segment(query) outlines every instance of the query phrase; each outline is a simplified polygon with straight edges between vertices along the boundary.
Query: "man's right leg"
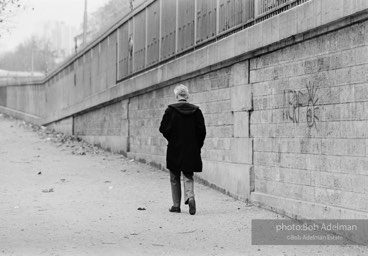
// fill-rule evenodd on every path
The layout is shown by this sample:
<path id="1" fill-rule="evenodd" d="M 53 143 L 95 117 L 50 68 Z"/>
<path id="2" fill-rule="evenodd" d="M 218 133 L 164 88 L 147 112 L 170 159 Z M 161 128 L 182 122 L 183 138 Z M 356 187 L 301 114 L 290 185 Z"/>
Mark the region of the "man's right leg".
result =
<path id="1" fill-rule="evenodd" d="M 183 175 L 184 186 L 185 196 L 185 204 L 189 204 L 189 212 L 192 216 L 193 215 L 196 213 L 196 205 L 194 197 L 194 184 L 193 173 L 191 172 L 184 172 Z"/>
<path id="2" fill-rule="evenodd" d="M 174 173 L 170 171 L 170 179 L 172 196 L 173 204 L 173 208 L 170 209 L 179 209 L 178 212 L 180 212 L 181 196 L 181 187 L 180 176 L 180 172 L 176 173 Z M 174 211 L 176 210 L 171 210 Z"/>

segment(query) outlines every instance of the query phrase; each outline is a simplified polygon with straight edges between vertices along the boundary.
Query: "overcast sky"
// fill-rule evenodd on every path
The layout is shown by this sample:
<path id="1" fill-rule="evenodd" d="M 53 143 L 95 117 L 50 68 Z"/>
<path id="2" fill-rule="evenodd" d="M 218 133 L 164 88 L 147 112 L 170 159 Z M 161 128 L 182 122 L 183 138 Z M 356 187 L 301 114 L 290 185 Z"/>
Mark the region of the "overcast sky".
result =
<path id="1" fill-rule="evenodd" d="M 46 23 L 51 20 L 59 21 L 63 21 L 68 24 L 79 28 L 83 20 L 84 6 L 84 0 L 20 0 L 26 5 L 26 10 L 19 13 L 11 20 L 11 33 L 6 33 L 2 32 L 0 39 L 0 54 L 5 51 L 13 49 L 31 35 L 38 32 L 44 23 Z M 89 13 L 94 11 L 99 7 L 104 5 L 109 0 L 88 0 L 88 4 L 87 8 Z"/>

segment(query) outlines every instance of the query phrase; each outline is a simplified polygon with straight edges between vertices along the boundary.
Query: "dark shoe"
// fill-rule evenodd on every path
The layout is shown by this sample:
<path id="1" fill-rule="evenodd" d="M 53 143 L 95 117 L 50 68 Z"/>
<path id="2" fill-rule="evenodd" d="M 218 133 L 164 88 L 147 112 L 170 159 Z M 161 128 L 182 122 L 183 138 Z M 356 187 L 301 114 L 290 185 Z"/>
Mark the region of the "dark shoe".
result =
<path id="1" fill-rule="evenodd" d="M 169 213 L 170 212 L 180 213 L 181 211 L 180 207 L 177 207 L 173 206 L 169 209 Z"/>
<path id="2" fill-rule="evenodd" d="M 193 215 L 196 213 L 196 204 L 194 198 L 193 199 L 189 199 L 188 203 L 189 205 L 189 212 L 192 216 Z"/>

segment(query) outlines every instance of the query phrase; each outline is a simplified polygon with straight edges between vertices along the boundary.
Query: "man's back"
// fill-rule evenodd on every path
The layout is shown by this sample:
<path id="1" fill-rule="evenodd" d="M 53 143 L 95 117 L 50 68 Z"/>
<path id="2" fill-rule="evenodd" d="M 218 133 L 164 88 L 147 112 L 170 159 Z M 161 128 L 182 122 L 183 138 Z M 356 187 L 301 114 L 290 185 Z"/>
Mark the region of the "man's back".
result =
<path id="1" fill-rule="evenodd" d="M 200 152 L 204 142 L 206 132 L 203 115 L 198 106 L 183 101 L 181 102 L 169 105 L 165 112 L 160 128 L 160 131 L 168 141 L 167 158 L 167 168 L 171 170 L 193 171 L 194 172 L 202 170 L 202 162 L 200 156 Z"/>

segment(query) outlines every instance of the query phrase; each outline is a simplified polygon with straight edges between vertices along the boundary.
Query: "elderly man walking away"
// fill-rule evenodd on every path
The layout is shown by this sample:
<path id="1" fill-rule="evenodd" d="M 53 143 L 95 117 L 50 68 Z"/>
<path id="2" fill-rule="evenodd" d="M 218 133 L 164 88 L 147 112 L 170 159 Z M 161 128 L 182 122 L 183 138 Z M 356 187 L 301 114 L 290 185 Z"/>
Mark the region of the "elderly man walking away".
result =
<path id="1" fill-rule="evenodd" d="M 183 173 L 184 193 L 185 204 L 189 204 L 189 213 L 193 216 L 196 212 L 196 205 L 194 195 L 194 188 L 193 173 L 202 171 L 201 149 L 204 143 L 206 133 L 206 129 L 203 115 L 198 106 L 188 103 L 189 93 L 188 88 L 181 84 L 175 87 L 174 92 L 176 98 L 178 102 L 174 104 L 169 105 L 163 116 L 159 130 L 168 141 L 166 160 L 166 166 L 170 173 L 170 177 L 173 205 L 168 211 L 180 213 L 181 197 L 181 172 Z"/>

